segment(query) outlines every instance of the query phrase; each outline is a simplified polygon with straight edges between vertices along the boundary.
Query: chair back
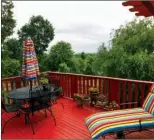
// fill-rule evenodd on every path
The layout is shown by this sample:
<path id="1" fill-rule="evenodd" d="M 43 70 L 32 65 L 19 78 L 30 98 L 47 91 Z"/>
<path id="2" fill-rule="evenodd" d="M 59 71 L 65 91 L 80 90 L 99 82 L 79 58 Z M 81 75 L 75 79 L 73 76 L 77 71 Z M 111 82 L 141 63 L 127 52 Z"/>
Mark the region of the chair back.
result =
<path id="1" fill-rule="evenodd" d="M 153 84 L 143 104 L 142 108 L 146 111 L 153 115 L 154 117 L 154 86 Z"/>

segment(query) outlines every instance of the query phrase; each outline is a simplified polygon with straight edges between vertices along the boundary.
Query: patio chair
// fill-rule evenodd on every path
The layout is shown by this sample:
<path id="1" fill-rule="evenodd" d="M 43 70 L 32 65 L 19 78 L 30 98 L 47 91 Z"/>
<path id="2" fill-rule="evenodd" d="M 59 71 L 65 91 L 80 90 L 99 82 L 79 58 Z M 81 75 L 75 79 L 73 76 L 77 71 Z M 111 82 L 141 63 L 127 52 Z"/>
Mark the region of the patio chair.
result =
<path id="1" fill-rule="evenodd" d="M 145 100 L 141 108 L 136 108 L 119 110 L 104 112 L 94 114 L 85 119 L 85 123 L 89 131 L 92 138 L 93 139 L 97 139 L 102 136 L 103 137 L 105 138 L 106 135 L 111 134 L 117 134 L 117 136 L 121 135 L 121 139 L 122 138 L 126 137 L 124 136 L 132 132 L 140 131 L 145 130 L 149 130 L 149 132 L 151 128 L 154 128 L 154 85 L 152 85 L 152 87 Z"/>
<path id="2" fill-rule="evenodd" d="M 13 119 L 17 117 L 20 117 L 21 113 L 21 109 L 20 111 L 21 107 L 20 104 L 16 103 L 10 104 L 5 105 L 7 104 L 4 104 L 3 100 L 1 100 L 1 104 L 2 110 L 4 110 L 4 113 L 3 111 L 2 115 L 6 112 L 7 113 L 15 113 L 15 115 L 10 118 L 6 121 L 5 122 L 2 128 L 2 133 L 3 133 L 5 128 L 8 123 L 9 122 Z"/>
<path id="3" fill-rule="evenodd" d="M 61 96 L 61 94 L 62 88 L 60 87 L 55 87 L 54 91 L 51 93 L 51 95 L 50 99 L 52 104 L 55 104 L 60 103 L 62 105 L 63 109 L 64 107 L 63 103 L 57 101 L 57 98 L 58 100 Z"/>

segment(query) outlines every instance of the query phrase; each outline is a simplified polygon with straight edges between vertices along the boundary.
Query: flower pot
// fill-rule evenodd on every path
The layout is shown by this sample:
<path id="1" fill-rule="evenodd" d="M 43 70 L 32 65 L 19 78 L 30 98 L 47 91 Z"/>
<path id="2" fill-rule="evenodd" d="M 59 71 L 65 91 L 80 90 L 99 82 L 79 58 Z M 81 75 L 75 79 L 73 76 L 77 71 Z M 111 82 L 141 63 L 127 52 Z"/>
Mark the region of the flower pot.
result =
<path id="1" fill-rule="evenodd" d="M 83 101 L 79 100 L 77 100 L 77 106 L 79 107 L 83 107 Z"/>
<path id="2" fill-rule="evenodd" d="M 97 102 L 98 92 L 90 92 L 91 103 L 89 104 L 92 106 L 96 105 Z"/>

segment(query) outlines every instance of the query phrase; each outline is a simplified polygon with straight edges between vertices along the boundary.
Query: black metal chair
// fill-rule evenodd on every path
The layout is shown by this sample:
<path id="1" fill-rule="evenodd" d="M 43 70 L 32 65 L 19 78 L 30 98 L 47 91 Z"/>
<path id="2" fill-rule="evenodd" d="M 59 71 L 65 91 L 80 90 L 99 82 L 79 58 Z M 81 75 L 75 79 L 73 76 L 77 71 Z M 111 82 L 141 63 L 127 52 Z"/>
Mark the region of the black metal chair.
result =
<path id="1" fill-rule="evenodd" d="M 1 106 L 4 111 L 3 114 L 4 112 L 9 113 L 15 113 L 15 115 L 11 117 L 11 118 L 7 120 L 3 126 L 2 131 L 3 134 L 4 130 L 5 127 L 8 123 L 10 121 L 16 117 L 20 117 L 21 113 L 21 109 L 20 111 L 21 107 L 20 104 L 17 103 L 5 105 L 2 99 L 1 101 Z"/>
<path id="2" fill-rule="evenodd" d="M 63 103 L 57 101 L 57 98 L 58 100 L 61 96 L 61 94 L 62 88 L 60 87 L 55 87 L 54 91 L 52 92 L 50 100 L 51 100 L 52 104 L 55 104 L 60 103 L 62 105 L 63 109 L 64 107 Z"/>
<path id="3" fill-rule="evenodd" d="M 56 125 L 56 123 L 55 116 L 54 116 L 52 111 L 51 108 L 52 104 L 50 104 L 50 100 L 51 94 L 52 93 L 48 94 L 45 96 L 41 96 L 37 98 L 32 98 L 28 101 L 29 103 L 30 104 L 26 107 L 22 107 L 22 109 L 25 114 L 25 124 L 30 123 L 32 128 L 33 134 L 35 134 L 34 128 L 29 116 L 31 112 L 33 114 L 35 112 L 39 112 L 40 110 L 44 110 L 45 112 L 45 117 L 47 117 L 47 111 L 46 113 L 47 109 L 51 114 L 53 116 L 55 125 Z M 37 87 L 31 91 L 31 93 L 32 91 L 31 96 L 33 96 L 33 94 L 41 94 L 42 89 L 41 86 L 39 86 Z"/>

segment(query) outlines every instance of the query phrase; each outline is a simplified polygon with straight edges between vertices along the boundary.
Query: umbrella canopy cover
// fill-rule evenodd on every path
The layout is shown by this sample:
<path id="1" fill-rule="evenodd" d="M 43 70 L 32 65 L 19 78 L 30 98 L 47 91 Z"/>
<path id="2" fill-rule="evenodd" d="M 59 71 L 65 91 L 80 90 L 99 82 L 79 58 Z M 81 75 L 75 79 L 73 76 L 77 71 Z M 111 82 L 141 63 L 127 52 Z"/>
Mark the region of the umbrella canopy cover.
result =
<path id="1" fill-rule="evenodd" d="M 23 56 L 22 69 L 21 76 L 25 78 L 27 80 L 32 80 L 36 79 L 37 75 L 39 75 L 40 74 L 38 65 L 38 61 L 36 55 L 34 47 L 34 44 L 32 40 L 30 39 L 24 41 Z"/>

